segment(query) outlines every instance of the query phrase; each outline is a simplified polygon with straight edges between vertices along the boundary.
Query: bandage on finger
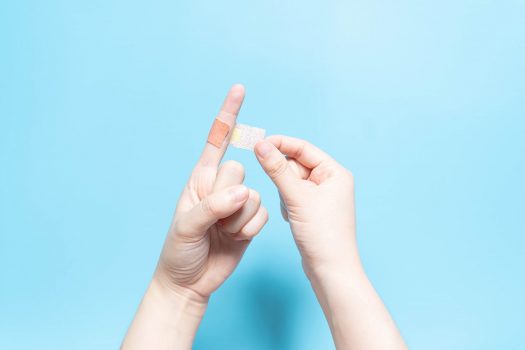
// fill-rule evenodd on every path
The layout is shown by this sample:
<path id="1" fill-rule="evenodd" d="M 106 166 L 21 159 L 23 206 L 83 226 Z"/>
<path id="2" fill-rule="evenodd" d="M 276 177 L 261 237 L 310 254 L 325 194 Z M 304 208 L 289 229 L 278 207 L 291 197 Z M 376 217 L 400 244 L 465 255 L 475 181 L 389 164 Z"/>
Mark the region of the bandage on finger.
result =
<path id="1" fill-rule="evenodd" d="M 265 130 L 263 129 L 243 124 L 236 124 L 232 132 L 229 143 L 235 147 L 248 150 L 253 150 L 257 142 L 263 140 L 265 136 Z M 220 149 L 227 138 L 230 132 L 230 126 L 224 122 L 217 118 L 216 117 L 208 135 L 207 142 Z"/>
<path id="2" fill-rule="evenodd" d="M 216 117 L 208 135 L 207 142 L 218 148 L 220 148 L 224 142 L 228 135 L 230 131 L 230 126 L 224 122 L 217 118 Z"/>

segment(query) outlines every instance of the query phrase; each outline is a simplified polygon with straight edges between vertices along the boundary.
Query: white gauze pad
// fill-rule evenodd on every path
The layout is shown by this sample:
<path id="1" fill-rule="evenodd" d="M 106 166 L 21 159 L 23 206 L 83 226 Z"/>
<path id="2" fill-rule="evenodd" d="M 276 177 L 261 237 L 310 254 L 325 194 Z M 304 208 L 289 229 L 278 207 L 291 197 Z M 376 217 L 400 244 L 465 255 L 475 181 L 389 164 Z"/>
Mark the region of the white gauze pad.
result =
<path id="1" fill-rule="evenodd" d="M 232 132 L 230 140 L 230 144 L 235 147 L 249 150 L 253 150 L 256 143 L 264 139 L 265 135 L 265 130 L 260 128 L 250 126 L 242 124 L 236 124 Z"/>

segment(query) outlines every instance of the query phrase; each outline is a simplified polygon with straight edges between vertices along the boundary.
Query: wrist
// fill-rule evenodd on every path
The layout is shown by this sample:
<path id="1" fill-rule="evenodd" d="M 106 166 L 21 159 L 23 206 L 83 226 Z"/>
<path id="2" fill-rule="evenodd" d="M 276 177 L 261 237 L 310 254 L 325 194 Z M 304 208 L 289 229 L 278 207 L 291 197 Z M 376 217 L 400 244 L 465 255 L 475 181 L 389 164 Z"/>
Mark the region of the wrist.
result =
<path id="1" fill-rule="evenodd" d="M 367 279 L 367 276 L 361 264 L 344 267 L 334 267 L 330 268 L 316 269 L 315 273 L 311 274 L 309 278 L 310 282 L 314 288 L 327 288 L 345 285 L 345 286 L 352 285 L 357 285 Z"/>
<path id="2" fill-rule="evenodd" d="M 148 288 L 122 346 L 122 349 L 191 349 L 198 328 L 206 309 L 207 303 L 194 296 L 191 291 L 167 286 L 155 275 Z"/>
<path id="3" fill-rule="evenodd" d="M 359 263 L 359 267 L 354 264 L 352 268 L 327 271 L 311 279 L 311 283 L 318 300 L 323 310 L 333 336 L 336 348 L 356 348 L 363 349 L 367 348 L 382 349 L 407 349 L 393 321 L 363 269 Z M 371 329 L 377 330 L 371 333 Z"/>
<path id="4" fill-rule="evenodd" d="M 358 264 L 349 264 L 345 266 L 332 266 L 328 265 L 312 269 L 308 272 L 306 274 L 314 290 L 322 292 L 327 292 L 335 288 L 340 288 L 343 286 L 347 286 L 358 285 L 367 280 L 366 274 L 360 263 Z"/>
<path id="5" fill-rule="evenodd" d="M 175 338 L 178 344 L 186 344 L 189 346 L 183 348 L 190 348 L 207 307 L 207 300 L 204 301 L 192 291 L 174 286 L 168 286 L 154 276 L 146 293 L 143 303 L 147 304 L 157 319 L 156 322 L 158 327 L 165 330 L 163 333 L 167 334 L 171 333 Z"/>
<path id="6" fill-rule="evenodd" d="M 365 277 L 366 277 L 357 249 L 350 249 L 338 250 L 337 248 L 333 250 L 331 255 L 323 258 L 319 258 L 315 260 L 311 259 L 305 259 L 304 253 L 302 264 L 306 275 L 314 288 L 329 285 L 340 283 L 342 281 L 358 281 Z"/>
<path id="7" fill-rule="evenodd" d="M 369 283 L 366 274 L 359 258 L 358 254 L 348 254 L 343 258 L 327 260 L 322 262 L 308 263 L 303 262 L 304 270 L 317 297 L 326 314 L 326 312 L 332 309 L 339 300 L 345 299 L 348 293 L 353 293 L 361 289 Z"/>
<path id="8" fill-rule="evenodd" d="M 167 305 L 172 305 L 191 312 L 195 311 L 198 313 L 203 312 L 206 310 L 210 296 L 204 296 L 187 287 L 181 286 L 173 282 L 161 272 L 157 270 L 154 275 L 148 289 L 148 293 L 154 294 L 156 299 Z"/>
<path id="9" fill-rule="evenodd" d="M 334 326 L 337 314 L 347 309 L 348 302 L 354 299 L 360 299 L 355 297 L 360 295 L 369 283 L 368 279 L 361 264 L 349 264 L 345 266 L 330 266 L 318 267 L 308 276 L 310 283 L 329 324 L 332 331 Z"/>

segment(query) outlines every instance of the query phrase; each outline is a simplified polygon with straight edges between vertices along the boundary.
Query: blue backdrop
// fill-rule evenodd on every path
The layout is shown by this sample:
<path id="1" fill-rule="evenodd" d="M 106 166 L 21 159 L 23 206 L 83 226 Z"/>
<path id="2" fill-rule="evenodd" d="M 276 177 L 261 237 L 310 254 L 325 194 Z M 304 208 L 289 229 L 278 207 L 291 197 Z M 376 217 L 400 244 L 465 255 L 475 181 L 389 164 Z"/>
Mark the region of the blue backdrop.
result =
<path id="1" fill-rule="evenodd" d="M 367 1 L 131 1 L 127 0 L 45 1 L 4 0 L 0 2 L 0 349 L 115 349 L 119 345 L 152 274 L 177 199 L 204 142 L 211 121 L 231 83 L 244 82 L 248 94 L 239 121 L 275 132 L 305 138 L 320 146 L 353 171 L 356 178 L 359 242 L 366 270 L 413 349 L 523 349 L 525 316 L 523 268 L 525 264 L 525 141 L 525 3 L 519 0 Z M 241 161 L 247 169 L 247 184 L 259 190 L 272 219 L 250 247 L 236 272 L 212 299 L 196 341 L 195 349 L 333 349 L 329 330 L 304 274 L 290 232 L 280 217 L 276 192 L 250 152 L 230 149 L 226 158 Z"/>

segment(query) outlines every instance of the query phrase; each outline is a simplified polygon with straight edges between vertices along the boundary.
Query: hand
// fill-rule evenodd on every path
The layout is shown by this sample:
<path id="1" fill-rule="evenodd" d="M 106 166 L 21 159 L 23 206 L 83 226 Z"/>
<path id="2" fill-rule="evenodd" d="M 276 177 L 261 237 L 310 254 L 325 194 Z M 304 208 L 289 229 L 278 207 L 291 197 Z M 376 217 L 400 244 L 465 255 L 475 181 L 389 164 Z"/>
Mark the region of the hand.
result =
<path id="1" fill-rule="evenodd" d="M 161 254 L 155 274 L 123 342 L 121 349 L 191 349 L 195 335 L 206 308 L 209 296 L 228 278 L 239 262 L 251 239 L 260 231 L 267 221 L 268 215 L 266 209 L 261 206 L 259 194 L 243 185 L 244 175 L 243 167 L 239 163 L 230 161 L 218 168 L 229 141 L 225 140 L 218 148 L 208 142 L 181 196 Z M 244 97 L 244 88 L 237 84 L 230 89 L 218 117 L 223 122 L 233 128 Z"/>
<path id="2" fill-rule="evenodd" d="M 233 161 L 226 162 L 218 169 L 219 164 L 228 146 L 226 139 L 219 148 L 208 142 L 179 200 L 172 224 L 168 233 L 155 276 L 161 283 L 173 289 L 191 294 L 203 302 L 227 279 L 236 267 L 250 241 L 262 228 L 268 220 L 267 210 L 261 206 L 260 197 L 257 192 L 242 185 L 244 178 L 244 170 L 241 164 Z M 240 85 L 234 85 L 230 91 L 224 102 L 218 118 L 233 128 L 244 97 L 244 88 Z"/>
<path id="3" fill-rule="evenodd" d="M 315 279 L 328 274 L 341 274 L 360 267 L 355 235 L 354 181 L 351 173 L 318 148 L 303 140 L 285 136 L 271 136 L 255 145 L 256 155 L 263 168 L 276 185 L 280 194 L 282 215 L 289 223 L 302 257 L 304 270 L 310 279 Z"/>
<path id="4" fill-rule="evenodd" d="M 322 151 L 305 141 L 285 136 L 273 136 L 255 146 L 256 155 L 263 168 L 278 188 L 281 199 L 281 210 L 284 217 L 290 224 L 293 235 L 301 254 L 304 268 L 328 321 L 337 349 L 406 349 L 404 342 L 388 312 L 366 276 L 360 262 L 355 235 L 354 181 L 351 173 Z"/>

